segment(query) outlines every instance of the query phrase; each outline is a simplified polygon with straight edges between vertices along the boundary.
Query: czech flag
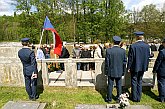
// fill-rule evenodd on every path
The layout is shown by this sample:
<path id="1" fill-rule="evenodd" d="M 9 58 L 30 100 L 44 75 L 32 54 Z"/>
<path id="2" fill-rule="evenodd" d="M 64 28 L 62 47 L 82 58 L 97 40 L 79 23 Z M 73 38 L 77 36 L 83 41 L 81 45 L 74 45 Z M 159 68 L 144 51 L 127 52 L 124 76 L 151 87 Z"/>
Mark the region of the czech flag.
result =
<path id="1" fill-rule="evenodd" d="M 53 36 L 53 41 L 55 46 L 54 47 L 54 54 L 56 54 L 60 56 L 61 55 L 62 47 L 62 43 L 61 39 L 56 30 L 55 30 L 48 17 L 46 16 L 44 23 L 43 29 L 40 40 L 40 45 L 41 43 L 44 30 L 50 30 L 52 32 Z"/>

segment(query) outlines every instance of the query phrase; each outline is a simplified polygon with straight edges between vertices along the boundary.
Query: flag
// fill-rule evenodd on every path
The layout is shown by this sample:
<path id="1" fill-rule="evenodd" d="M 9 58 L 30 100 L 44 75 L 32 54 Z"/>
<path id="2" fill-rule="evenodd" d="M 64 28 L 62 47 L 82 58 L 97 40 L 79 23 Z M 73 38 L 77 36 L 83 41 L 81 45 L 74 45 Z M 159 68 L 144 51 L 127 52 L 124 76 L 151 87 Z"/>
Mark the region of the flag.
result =
<path id="1" fill-rule="evenodd" d="M 62 42 L 60 37 L 56 30 L 55 30 L 48 17 L 46 16 L 44 23 L 43 30 L 43 31 L 46 30 L 50 30 L 52 32 L 53 36 L 53 41 L 55 45 L 54 48 L 54 54 L 56 54 L 60 56 L 61 55 L 62 47 Z"/>

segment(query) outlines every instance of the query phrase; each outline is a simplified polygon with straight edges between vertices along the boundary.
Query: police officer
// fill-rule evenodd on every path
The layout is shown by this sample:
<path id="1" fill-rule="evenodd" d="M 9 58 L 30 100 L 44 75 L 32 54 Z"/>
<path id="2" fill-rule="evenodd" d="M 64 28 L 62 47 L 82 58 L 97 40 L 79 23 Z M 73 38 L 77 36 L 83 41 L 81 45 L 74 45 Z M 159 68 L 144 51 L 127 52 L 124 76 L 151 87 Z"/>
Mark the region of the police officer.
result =
<path id="1" fill-rule="evenodd" d="M 164 49 L 160 50 L 157 58 L 155 62 L 154 68 L 153 69 L 153 73 L 157 73 L 158 88 L 159 94 L 158 100 L 161 102 L 164 102 L 165 100 L 165 49 L 163 48 Z M 165 38 L 162 43 L 162 44 L 165 48 Z"/>
<path id="2" fill-rule="evenodd" d="M 107 102 L 111 102 L 112 98 L 112 93 L 114 81 L 115 79 L 117 91 L 117 95 L 116 98 L 118 98 L 122 92 L 122 77 L 124 74 L 124 68 L 126 64 L 127 61 L 126 54 L 125 50 L 121 48 L 120 47 L 119 45 L 121 41 L 121 38 L 119 36 L 115 36 L 113 37 L 114 45 L 112 48 L 108 48 L 106 51 L 105 64 L 105 73 L 108 77 L 108 91 L 107 96 L 105 100 Z"/>
<path id="3" fill-rule="evenodd" d="M 143 41 L 143 36 L 144 32 L 134 32 L 134 33 L 136 36 L 136 40 L 137 40 L 134 44 L 130 45 L 129 51 L 128 54 L 128 63 L 127 68 L 129 73 L 130 71 L 131 75 L 131 86 L 132 100 L 135 102 L 140 102 L 142 90 L 142 79 L 144 72 L 148 70 L 149 59 L 150 55 L 150 46 Z"/>
<path id="4" fill-rule="evenodd" d="M 37 74 L 38 70 L 37 69 L 37 65 L 35 57 L 34 51 L 33 51 L 28 47 L 29 45 L 29 40 L 31 39 L 27 38 L 24 38 L 20 41 L 22 41 L 23 48 L 18 51 L 18 55 L 23 65 L 23 72 L 25 80 L 25 84 L 26 90 L 29 96 L 29 99 L 32 100 L 36 100 L 36 98 L 38 98 L 36 90 L 37 82 Z"/>

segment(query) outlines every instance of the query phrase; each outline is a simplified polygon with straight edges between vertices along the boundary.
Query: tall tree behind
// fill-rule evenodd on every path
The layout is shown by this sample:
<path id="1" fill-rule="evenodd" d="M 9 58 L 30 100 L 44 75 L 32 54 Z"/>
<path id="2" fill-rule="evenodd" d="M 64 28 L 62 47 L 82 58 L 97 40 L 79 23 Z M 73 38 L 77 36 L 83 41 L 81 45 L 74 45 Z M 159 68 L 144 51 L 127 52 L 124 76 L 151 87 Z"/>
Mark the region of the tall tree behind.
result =
<path id="1" fill-rule="evenodd" d="M 103 19 L 101 21 L 101 27 L 103 28 L 104 32 L 103 36 L 100 37 L 104 37 L 106 38 L 103 38 L 107 40 L 105 41 L 110 40 L 112 39 L 109 37 L 116 35 L 120 35 L 124 34 L 123 31 L 125 28 L 125 21 L 126 23 L 125 14 L 125 9 L 122 1 L 120 0 L 104 0 L 106 1 L 102 2 Z"/>
<path id="2" fill-rule="evenodd" d="M 161 24 L 160 17 L 160 12 L 157 8 L 156 10 L 156 5 L 151 4 L 149 5 L 144 6 L 144 7 L 141 11 L 139 15 L 139 21 L 138 21 L 136 29 L 139 30 L 144 31 L 146 36 L 146 38 L 150 38 L 154 37 L 152 38 L 159 36 L 161 34 L 160 27 L 160 22 Z"/>

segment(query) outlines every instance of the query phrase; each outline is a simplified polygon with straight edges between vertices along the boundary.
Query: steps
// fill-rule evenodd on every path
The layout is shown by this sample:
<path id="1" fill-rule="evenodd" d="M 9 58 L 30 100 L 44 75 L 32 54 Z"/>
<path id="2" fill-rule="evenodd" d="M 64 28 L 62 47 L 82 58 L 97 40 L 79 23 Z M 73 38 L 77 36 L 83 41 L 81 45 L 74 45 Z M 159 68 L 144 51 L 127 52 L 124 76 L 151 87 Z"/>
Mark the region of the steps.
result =
<path id="1" fill-rule="evenodd" d="M 79 70 L 77 72 L 77 86 L 95 86 L 95 74 L 94 70 L 89 71 L 85 71 Z M 49 73 L 49 86 L 65 86 L 65 71 L 57 71 Z M 149 68 L 147 72 L 145 72 L 143 77 L 143 81 L 142 85 L 145 86 L 153 86 L 153 79 L 152 68 Z M 124 86 L 124 75 L 122 78 L 123 82 L 122 81 L 122 86 Z"/>

